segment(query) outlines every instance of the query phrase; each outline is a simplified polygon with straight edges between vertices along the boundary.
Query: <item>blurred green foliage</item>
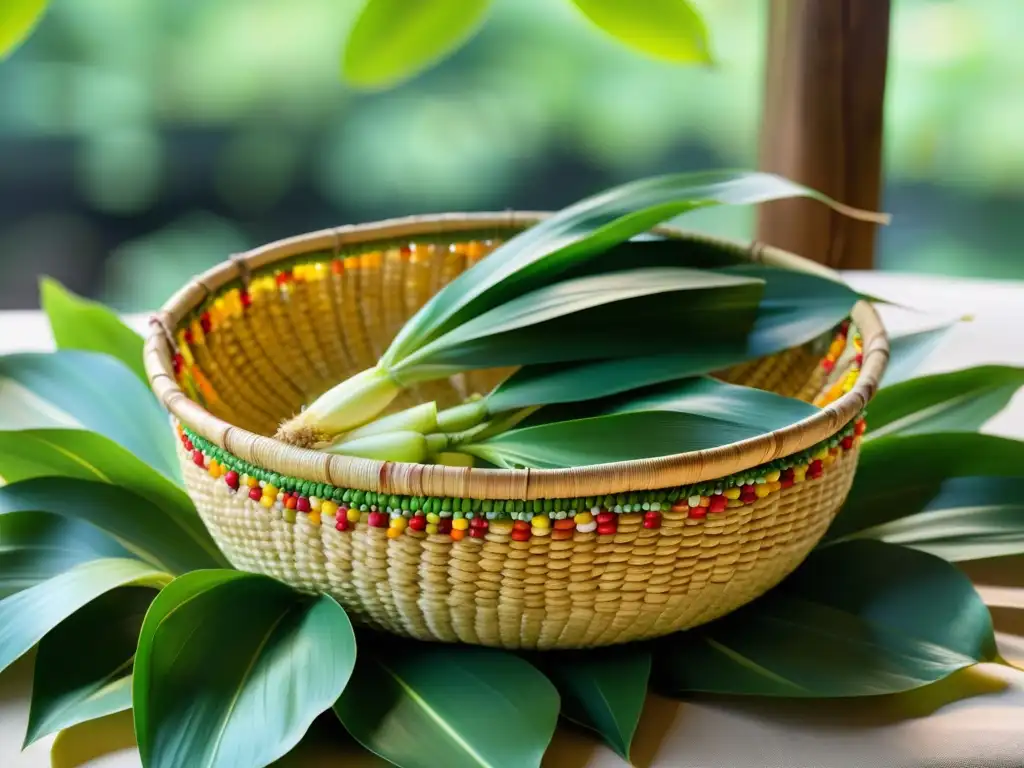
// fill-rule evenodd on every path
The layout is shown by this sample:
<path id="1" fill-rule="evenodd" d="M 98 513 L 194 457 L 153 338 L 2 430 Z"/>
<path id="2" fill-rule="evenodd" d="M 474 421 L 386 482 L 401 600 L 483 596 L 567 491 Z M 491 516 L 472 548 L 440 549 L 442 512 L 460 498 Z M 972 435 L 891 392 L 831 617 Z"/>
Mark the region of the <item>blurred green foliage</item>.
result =
<path id="1" fill-rule="evenodd" d="M 192 274 L 235 250 L 299 231 L 381 217 L 437 210 L 554 207 L 628 178 L 670 170 L 755 165 L 763 75 L 766 3 L 753 0 L 696 1 L 711 31 L 716 63 L 713 68 L 676 67 L 635 54 L 585 23 L 569 3 L 546 0 L 496 0 L 489 21 L 468 45 L 442 64 L 394 90 L 373 94 L 355 93 L 338 80 L 338 52 L 360 3 L 348 0 L 56 0 L 34 35 L 0 67 L 0 307 L 34 306 L 36 274 L 48 271 L 74 289 L 129 310 L 152 307 Z M 880 268 L 1024 278 L 1016 243 L 1024 238 L 1024 104 L 1019 85 L 1024 59 L 1019 37 L 1020 0 L 895 0 L 886 111 L 886 208 L 896 218 L 880 237 Z M 739 237 L 752 234 L 752 211 L 715 211 L 688 219 L 686 225 Z"/>

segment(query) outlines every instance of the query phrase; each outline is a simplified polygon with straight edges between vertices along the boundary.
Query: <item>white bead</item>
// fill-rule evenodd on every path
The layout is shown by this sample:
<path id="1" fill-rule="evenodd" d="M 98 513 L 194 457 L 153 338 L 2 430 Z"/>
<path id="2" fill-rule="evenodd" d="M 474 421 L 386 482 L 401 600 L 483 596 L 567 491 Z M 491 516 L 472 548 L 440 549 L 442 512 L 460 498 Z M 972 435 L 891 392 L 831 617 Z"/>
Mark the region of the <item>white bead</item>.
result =
<path id="1" fill-rule="evenodd" d="M 578 523 L 577 528 L 578 532 L 586 533 L 595 531 L 597 528 L 597 523 L 593 521 L 589 523 L 579 524 Z"/>

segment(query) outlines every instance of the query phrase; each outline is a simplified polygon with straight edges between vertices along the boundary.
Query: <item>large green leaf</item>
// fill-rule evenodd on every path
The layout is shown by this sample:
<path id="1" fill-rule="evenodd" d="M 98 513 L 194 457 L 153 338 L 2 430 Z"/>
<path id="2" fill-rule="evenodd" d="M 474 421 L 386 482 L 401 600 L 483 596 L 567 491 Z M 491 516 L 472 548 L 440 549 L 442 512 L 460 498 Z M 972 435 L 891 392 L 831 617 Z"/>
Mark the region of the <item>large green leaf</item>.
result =
<path id="1" fill-rule="evenodd" d="M 64 416 L 63 422 L 53 418 L 34 424 L 26 424 L 18 410 L 17 401 L 4 399 L 0 419 L 0 429 L 18 428 L 62 426 L 79 426 L 109 438 L 170 478 L 180 478 L 180 469 L 175 455 L 173 435 L 164 412 L 149 389 L 124 365 L 107 355 L 75 350 L 66 350 L 53 353 L 29 353 L 0 356 L 0 391 L 5 388 L 5 380 L 12 381 L 29 394 L 31 407 L 38 411 L 38 400 Z"/>
<path id="2" fill-rule="evenodd" d="M 411 3 L 406 0 L 367 0 L 349 35 L 344 52 L 342 69 L 345 79 L 353 85 L 375 88 L 389 87 L 418 73 L 463 44 L 483 22 L 491 0 L 417 0 Z"/>
<path id="3" fill-rule="evenodd" d="M 0 487 L 0 516 L 20 512 L 47 512 L 90 523 L 111 536 L 136 555 L 173 573 L 182 573 L 196 569 L 223 566 L 226 561 L 200 522 L 193 516 L 176 515 L 125 488 L 105 483 L 69 478 L 55 477 L 26 480 Z"/>
<path id="4" fill-rule="evenodd" d="M 59 282 L 45 277 L 41 282 L 41 305 L 49 319 L 57 349 L 82 350 L 108 354 L 119 360 L 132 371 L 148 386 L 148 380 L 143 363 L 143 341 L 140 335 L 125 325 L 113 312 L 103 305 L 80 297 L 67 290 Z"/>
<path id="5" fill-rule="evenodd" d="M 750 438 L 794 424 L 817 413 L 818 409 L 802 401 L 751 388 L 728 384 L 707 378 L 696 378 L 674 382 L 603 400 L 544 408 L 523 422 L 523 426 L 500 434 L 476 444 L 462 445 L 460 450 L 476 455 L 497 466 L 546 468 L 567 467 L 653 457 L 710 448 Z"/>
<path id="6" fill-rule="evenodd" d="M 136 559 L 106 558 L 80 564 L 44 582 L 10 596 L 0 602 L 0 673 L 37 644 L 48 632 L 93 600 L 114 589 L 126 586 L 145 586 L 159 588 L 170 581 L 170 576 Z"/>
<path id="7" fill-rule="evenodd" d="M 673 693 L 693 691 L 770 696 L 823 698 L 890 694 L 934 683 L 961 669 L 998 658 L 989 612 L 966 576 L 949 563 L 928 554 L 876 541 L 855 541 L 816 551 L 792 576 L 772 592 L 717 622 L 667 638 L 655 647 L 653 684 Z"/>
<path id="8" fill-rule="evenodd" d="M 763 285 L 758 279 L 683 268 L 651 268 L 576 278 L 556 283 L 511 300 L 459 326 L 398 363 L 391 371 L 405 382 L 425 375 L 436 378 L 438 369 L 462 370 L 534 363 L 653 354 L 697 348 L 702 349 L 723 342 L 742 342 L 754 321 Z M 679 333 L 679 327 L 688 327 L 690 333 Z M 645 333 L 637 334 L 635 328 L 643 328 Z"/>
<path id="9" fill-rule="evenodd" d="M 933 353 L 955 324 L 948 324 L 939 327 L 910 333 L 894 334 L 890 337 L 890 357 L 880 384 L 883 388 L 897 384 L 910 378 L 921 364 Z"/>
<path id="10" fill-rule="evenodd" d="M 40 583 L 78 564 L 106 557 L 131 557 L 131 553 L 111 538 L 92 525 L 45 512 L 32 511 L 0 515 L 0 599 Z"/>
<path id="11" fill-rule="evenodd" d="M 680 63 L 711 63 L 708 34 L 704 21 L 688 0 L 645 0 L 641 3 L 624 3 L 620 0 L 571 0 L 587 18 L 597 26 L 626 45 L 657 59 Z"/>
<path id="12" fill-rule="evenodd" d="M 1024 481 L 1023 477 L 955 477 L 942 482 L 938 492 L 920 511 L 848 534 L 843 540 L 855 538 L 876 539 L 915 548 L 954 562 L 1019 554 L 1024 553 L 1024 497 L 1021 492 Z"/>
<path id="13" fill-rule="evenodd" d="M 399 641 L 388 638 L 375 638 L 363 644 L 352 680 L 333 708 L 346 728 L 363 746 L 403 768 L 526 768 L 539 765 L 555 729 L 559 708 L 559 696 L 549 681 L 529 663 L 511 653 L 479 647 L 434 645 Z"/>
<path id="14" fill-rule="evenodd" d="M 150 768 L 223 765 L 264 766 L 281 757 L 297 744 L 316 717 L 332 705 L 348 683 L 356 657 L 355 637 L 346 613 L 331 597 L 302 595 L 284 584 L 264 576 L 226 570 L 192 572 L 175 580 L 159 594 L 145 617 L 135 660 L 133 690 L 136 734 L 143 764 Z"/>
<path id="15" fill-rule="evenodd" d="M 595 731 L 622 757 L 628 761 L 631 742 L 636 730 L 647 694 L 647 687 L 651 669 L 651 654 L 646 646 L 627 646 L 614 648 L 543 654 L 538 661 L 541 669 L 555 685 L 561 697 L 561 714 L 568 719 Z"/>
<path id="16" fill-rule="evenodd" d="M 517 296 L 550 284 L 554 279 L 590 257 L 623 242 L 668 219 L 695 209 L 725 204 L 744 205 L 803 195 L 837 208 L 850 215 L 878 220 L 885 218 L 853 211 L 810 189 L 769 173 L 710 172 L 659 176 L 625 184 L 576 203 L 509 240 L 442 289 L 405 324 L 381 359 L 383 366 L 390 367 L 430 341 L 462 323 Z"/>
<path id="17" fill-rule="evenodd" d="M 958 371 L 915 378 L 882 388 L 871 401 L 868 439 L 877 439 L 885 436 L 940 432 L 975 431 L 1004 408 L 1024 383 L 1024 368 L 1001 366 L 981 366 Z"/>
<path id="18" fill-rule="evenodd" d="M 108 592 L 77 611 L 42 638 L 37 651 L 28 726 L 25 741 L 26 745 L 61 729 L 130 708 L 132 663 L 145 613 L 156 594 L 154 590 L 142 587 L 125 587 Z"/>
<path id="19" fill-rule="evenodd" d="M 848 498 L 826 535 L 826 539 L 841 538 L 921 512 L 939 495 L 944 483 L 951 478 L 976 476 L 995 477 L 1018 477 L 1024 470 L 1024 442 L 988 435 L 972 433 L 937 433 L 890 437 L 865 443 L 861 451 L 854 483 Z"/>
<path id="20" fill-rule="evenodd" d="M 27 37 L 43 15 L 48 5 L 48 0 L 0 0 L 0 62 L 4 59 Z"/>

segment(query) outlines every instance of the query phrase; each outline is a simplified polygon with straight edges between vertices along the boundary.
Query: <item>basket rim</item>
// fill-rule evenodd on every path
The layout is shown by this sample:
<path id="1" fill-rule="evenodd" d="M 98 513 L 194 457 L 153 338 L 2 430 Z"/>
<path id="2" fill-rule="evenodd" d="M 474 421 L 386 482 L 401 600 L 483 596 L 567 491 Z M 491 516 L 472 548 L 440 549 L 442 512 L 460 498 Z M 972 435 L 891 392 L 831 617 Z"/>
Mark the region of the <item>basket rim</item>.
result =
<path id="1" fill-rule="evenodd" d="M 549 213 L 507 211 L 499 213 L 454 213 L 412 216 L 327 229 L 282 239 L 230 257 L 182 286 L 151 318 L 144 349 L 144 364 L 152 389 L 165 408 L 182 423 L 236 457 L 272 471 L 334 486 L 403 495 L 525 500 L 602 495 L 674 487 L 726 477 L 796 453 L 832 437 L 863 410 L 876 391 L 890 356 L 888 337 L 875 309 L 867 301 L 858 301 L 850 314 L 863 336 L 861 372 L 851 390 L 815 414 L 779 430 L 715 448 L 653 458 L 558 469 L 492 469 L 397 463 L 343 456 L 294 447 L 273 438 L 256 434 L 220 419 L 189 398 L 179 386 L 173 372 L 172 332 L 196 307 L 228 283 L 248 279 L 250 272 L 289 258 L 319 252 L 338 252 L 344 246 L 397 238 L 431 236 L 483 230 L 523 229 L 547 217 Z M 742 251 L 752 262 L 779 266 L 810 265 L 821 274 L 836 276 L 834 270 L 757 241 L 746 243 L 661 226 L 654 231 L 674 237 L 715 243 Z"/>

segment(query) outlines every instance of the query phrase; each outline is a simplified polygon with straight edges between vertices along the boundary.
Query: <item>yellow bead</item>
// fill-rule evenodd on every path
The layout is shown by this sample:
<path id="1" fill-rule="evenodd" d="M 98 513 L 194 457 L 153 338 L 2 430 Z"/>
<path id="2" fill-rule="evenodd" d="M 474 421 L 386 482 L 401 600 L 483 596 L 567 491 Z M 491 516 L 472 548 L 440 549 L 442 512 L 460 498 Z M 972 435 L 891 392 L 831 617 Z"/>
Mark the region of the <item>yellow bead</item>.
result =
<path id="1" fill-rule="evenodd" d="M 824 460 L 829 454 L 828 448 L 826 447 L 821 449 L 814 454 L 813 458 L 819 460 Z"/>
<path id="2" fill-rule="evenodd" d="M 729 500 L 727 503 L 727 508 L 738 508 L 744 506 L 743 502 L 737 499 L 738 500 Z"/>
<path id="3" fill-rule="evenodd" d="M 309 522 L 315 526 L 319 526 L 321 523 L 321 514 L 316 511 L 311 511 L 308 515 Z"/>
<path id="4" fill-rule="evenodd" d="M 272 498 L 276 498 L 279 492 L 279 489 L 272 485 L 268 484 L 263 487 L 263 494 L 265 497 L 268 496 Z"/>
<path id="5" fill-rule="evenodd" d="M 771 492 L 769 486 L 766 484 L 759 484 L 755 486 L 755 495 L 759 498 L 764 498 L 768 496 Z"/>
<path id="6" fill-rule="evenodd" d="M 782 489 L 781 482 L 772 482 L 768 484 L 772 492 L 776 492 Z"/>
<path id="7" fill-rule="evenodd" d="M 335 516 L 338 508 L 334 502 L 328 501 L 322 501 L 320 511 L 322 516 L 333 517 Z"/>
<path id="8" fill-rule="evenodd" d="M 348 521 L 352 523 L 356 523 L 360 521 L 361 513 L 354 506 L 348 509 L 346 516 Z"/>
<path id="9" fill-rule="evenodd" d="M 246 482 L 247 486 L 251 488 L 258 486 L 258 479 L 253 476 L 248 476 Z"/>
<path id="10" fill-rule="evenodd" d="M 271 496 L 263 495 L 260 500 L 261 505 L 265 507 L 265 508 L 269 508 L 273 506 L 276 500 L 276 497 Z"/>
<path id="11" fill-rule="evenodd" d="M 438 524 L 428 523 L 425 527 L 426 533 L 432 535 L 438 533 Z"/>
<path id="12" fill-rule="evenodd" d="M 391 519 L 389 526 L 390 528 L 394 528 L 400 531 L 404 530 L 408 526 L 408 521 L 403 517 L 399 516 Z"/>
<path id="13" fill-rule="evenodd" d="M 213 478 L 219 478 L 223 473 L 222 468 L 215 460 L 211 460 L 210 466 L 208 468 L 209 475 Z"/>
<path id="14" fill-rule="evenodd" d="M 577 514 L 574 518 L 574 522 L 578 525 L 586 525 L 593 522 L 593 515 L 589 512 L 584 512 Z"/>
<path id="15" fill-rule="evenodd" d="M 462 531 L 469 529 L 469 521 L 464 518 L 460 518 L 452 520 L 452 529 Z"/>
<path id="16" fill-rule="evenodd" d="M 730 501 L 739 499 L 741 492 L 740 488 L 736 487 L 732 487 L 725 490 L 723 494 Z"/>
<path id="17" fill-rule="evenodd" d="M 391 527 L 387 528 L 387 538 L 394 539 L 402 535 L 402 529 Z"/>
<path id="18" fill-rule="evenodd" d="M 710 503 L 710 497 L 702 496 L 700 499 L 699 506 L 705 508 L 709 507 Z"/>
<path id="19" fill-rule="evenodd" d="M 426 514 L 427 524 L 435 524 L 439 523 L 440 519 L 439 515 L 435 513 L 430 513 Z"/>
<path id="20" fill-rule="evenodd" d="M 541 530 L 545 530 L 550 528 L 551 522 L 550 518 L 545 515 L 538 515 L 532 518 L 531 523 L 533 528 Z"/>
<path id="21" fill-rule="evenodd" d="M 765 480 L 769 483 L 773 483 L 779 481 L 781 476 L 781 471 L 775 470 L 770 472 L 765 475 Z"/>

